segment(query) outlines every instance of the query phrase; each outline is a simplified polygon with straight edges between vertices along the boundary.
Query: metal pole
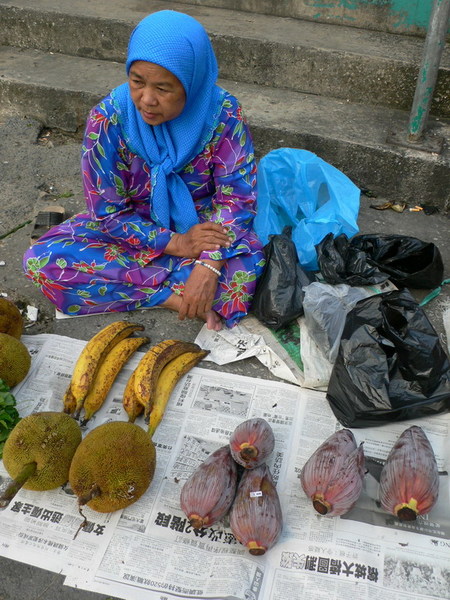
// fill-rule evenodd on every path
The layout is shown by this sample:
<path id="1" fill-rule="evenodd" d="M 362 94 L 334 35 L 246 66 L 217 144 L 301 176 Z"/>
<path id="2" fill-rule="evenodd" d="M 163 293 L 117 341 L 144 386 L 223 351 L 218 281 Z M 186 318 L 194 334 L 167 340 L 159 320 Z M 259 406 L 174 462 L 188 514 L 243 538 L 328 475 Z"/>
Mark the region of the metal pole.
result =
<path id="1" fill-rule="evenodd" d="M 419 72 L 408 128 L 408 142 L 418 142 L 422 136 L 428 117 L 438 74 L 439 65 L 445 44 L 450 12 L 450 0 L 434 0 L 431 16 L 425 41 L 421 67 Z"/>

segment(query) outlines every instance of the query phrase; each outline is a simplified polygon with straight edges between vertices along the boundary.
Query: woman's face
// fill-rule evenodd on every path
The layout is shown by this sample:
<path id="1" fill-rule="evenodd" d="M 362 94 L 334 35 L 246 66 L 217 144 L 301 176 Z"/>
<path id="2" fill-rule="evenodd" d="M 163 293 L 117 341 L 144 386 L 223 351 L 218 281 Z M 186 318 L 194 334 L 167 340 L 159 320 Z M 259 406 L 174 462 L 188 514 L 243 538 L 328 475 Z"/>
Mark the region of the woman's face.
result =
<path id="1" fill-rule="evenodd" d="M 176 76 L 164 68 L 156 64 L 144 61 L 136 61 L 131 64 L 129 75 L 129 85 L 132 100 L 145 122 L 151 125 L 158 125 L 178 117 L 181 113 L 184 107 L 186 99 L 184 88 Z"/>

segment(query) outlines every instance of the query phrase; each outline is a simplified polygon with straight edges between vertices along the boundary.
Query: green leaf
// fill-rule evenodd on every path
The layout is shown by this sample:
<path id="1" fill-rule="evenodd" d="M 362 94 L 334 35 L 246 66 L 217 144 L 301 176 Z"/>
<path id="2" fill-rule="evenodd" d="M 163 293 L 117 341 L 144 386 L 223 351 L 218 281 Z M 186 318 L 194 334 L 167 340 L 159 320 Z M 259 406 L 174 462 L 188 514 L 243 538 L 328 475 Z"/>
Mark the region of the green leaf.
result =
<path id="1" fill-rule="evenodd" d="M 81 307 L 78 305 L 72 305 L 68 307 L 67 311 L 69 314 L 73 314 L 78 313 Z"/>
<path id="2" fill-rule="evenodd" d="M 123 257 L 119 255 L 119 256 L 116 257 L 115 261 L 121 265 L 121 266 L 126 267 L 127 265 L 127 260 Z"/>
<path id="3" fill-rule="evenodd" d="M 124 187 L 123 182 L 121 178 L 115 174 L 113 176 L 117 194 L 122 197 L 126 196 L 126 193 Z"/>
<path id="4" fill-rule="evenodd" d="M 139 226 L 134 223 L 130 222 L 129 224 L 128 222 L 128 226 L 135 231 L 142 234 L 142 230 L 139 227 Z"/>
<path id="5" fill-rule="evenodd" d="M 103 158 L 107 158 L 106 157 L 105 151 L 102 145 L 98 141 L 97 148 L 99 152 Z"/>
<path id="6" fill-rule="evenodd" d="M 15 426 L 20 420 L 19 414 L 16 408 L 15 409 L 16 402 L 15 398 L 11 392 L 9 387 L 5 382 L 0 379 L 0 459 L 2 455 L 4 444 L 10 433 Z"/>
<path id="7" fill-rule="evenodd" d="M 99 138 L 99 134 L 92 132 L 90 132 L 87 137 L 93 140 L 97 140 Z"/>
<path id="8" fill-rule="evenodd" d="M 67 261 L 65 259 L 61 258 L 60 258 L 56 260 L 56 264 L 62 269 L 64 269 L 67 265 Z"/>
<path id="9" fill-rule="evenodd" d="M 103 170 L 103 169 L 101 164 L 99 160 L 95 155 L 96 154 L 93 154 L 93 158 L 95 162 L 100 169 L 102 172 Z"/>
<path id="10" fill-rule="evenodd" d="M 39 268 L 41 268 L 47 265 L 50 259 L 50 255 L 39 260 Z"/>

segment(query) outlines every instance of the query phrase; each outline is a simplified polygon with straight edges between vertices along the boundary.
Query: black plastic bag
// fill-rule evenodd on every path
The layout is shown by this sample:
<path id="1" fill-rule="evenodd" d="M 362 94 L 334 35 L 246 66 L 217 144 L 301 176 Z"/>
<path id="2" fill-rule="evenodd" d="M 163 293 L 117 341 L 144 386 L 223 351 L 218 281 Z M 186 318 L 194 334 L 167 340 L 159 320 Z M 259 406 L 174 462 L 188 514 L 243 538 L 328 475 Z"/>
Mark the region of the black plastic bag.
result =
<path id="1" fill-rule="evenodd" d="M 365 427 L 437 414 L 450 409 L 450 363 L 435 331 L 423 310 L 412 297 L 407 289 L 377 295 L 361 300 L 347 316 L 339 347 L 338 355 L 331 374 L 327 394 L 327 398 L 336 417 L 346 427 Z"/>
<path id="2" fill-rule="evenodd" d="M 356 235 L 351 241 L 352 247 L 363 251 L 368 257 L 370 263 L 389 275 L 389 279 L 399 287 L 408 287 L 420 289 L 437 287 L 442 281 L 444 273 L 443 261 L 439 250 L 436 245 L 430 242 L 425 242 L 413 237 L 398 235 L 368 235 Z"/>
<path id="3" fill-rule="evenodd" d="M 442 258 L 439 249 L 432 242 L 425 242 L 413 237 L 393 234 L 389 235 L 373 234 L 357 235 L 350 240 L 343 234 L 333 238 L 332 234 L 328 234 L 316 248 L 318 256 L 319 267 L 325 281 L 330 284 L 345 283 L 349 285 L 370 285 L 380 283 L 389 278 L 397 287 L 408 287 L 422 289 L 433 288 L 439 285 L 443 279 L 444 269 Z"/>
<path id="4" fill-rule="evenodd" d="M 389 278 L 388 274 L 381 272 L 377 266 L 370 264 L 366 253 L 359 249 L 353 246 L 345 234 L 339 235 L 335 237 L 332 233 L 326 236 L 316 247 L 318 258 L 319 269 L 325 281 L 330 284 L 345 284 L 353 286 L 364 286 L 381 283 L 385 281 Z"/>
<path id="5" fill-rule="evenodd" d="M 258 283 L 252 304 L 251 312 L 263 323 L 268 327 L 274 329 L 279 329 L 303 314 L 303 295 L 302 288 L 315 280 L 315 274 L 303 271 L 299 263 L 296 248 L 291 238 L 291 228 L 286 226 L 281 234 L 270 235 L 268 244 L 264 248 L 266 259 L 266 264 L 263 274 Z"/>

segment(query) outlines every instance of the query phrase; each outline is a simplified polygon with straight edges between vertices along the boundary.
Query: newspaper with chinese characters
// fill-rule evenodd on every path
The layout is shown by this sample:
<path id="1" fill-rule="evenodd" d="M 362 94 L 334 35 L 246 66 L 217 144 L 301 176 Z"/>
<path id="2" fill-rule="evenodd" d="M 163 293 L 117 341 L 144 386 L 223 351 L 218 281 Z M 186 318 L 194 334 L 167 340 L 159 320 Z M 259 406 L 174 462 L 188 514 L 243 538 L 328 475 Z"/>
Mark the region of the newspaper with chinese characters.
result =
<path id="1" fill-rule="evenodd" d="M 363 492 L 354 508 L 344 516 L 335 518 L 317 515 L 301 488 L 298 475 L 307 458 L 329 435 L 341 427 L 331 412 L 324 393 L 281 382 L 247 377 L 196 367 L 183 377 L 174 390 L 165 415 L 154 437 L 157 454 L 155 478 L 145 494 L 127 509 L 106 515 L 82 507 L 88 525 L 79 530 L 82 519 L 69 484 L 48 492 L 21 491 L 0 514 L 0 555 L 63 574 L 67 585 L 131 600 L 185 600 L 195 598 L 233 600 L 284 600 L 288 598 L 373 600 L 450 599 L 450 527 L 449 494 L 450 418 L 447 414 L 414 421 L 427 433 L 436 454 L 440 475 L 440 496 L 430 514 L 405 524 L 382 510 L 377 502 L 379 473 L 385 457 L 401 432 L 412 424 L 406 421 L 375 428 L 353 429 L 357 442 L 364 442 L 367 472 Z M 180 488 L 194 470 L 214 450 L 226 443 L 237 424 L 253 416 L 263 417 L 271 424 L 277 441 L 269 462 L 281 501 L 284 519 L 282 534 L 277 544 L 263 556 L 251 556 L 235 538 L 226 520 L 201 530 L 191 528 L 179 506 Z M 58 410 L 76 359 L 85 342 L 61 336 L 44 334 L 22 337 L 32 355 L 32 367 L 26 379 L 14 390 L 21 416 L 44 410 Z M 108 420 L 127 420 L 120 400 L 127 380 L 142 354 L 133 355 L 115 383 L 101 411 L 91 419 L 86 431 Z M 0 467 L 0 491 L 10 482 L 6 471 Z"/>

